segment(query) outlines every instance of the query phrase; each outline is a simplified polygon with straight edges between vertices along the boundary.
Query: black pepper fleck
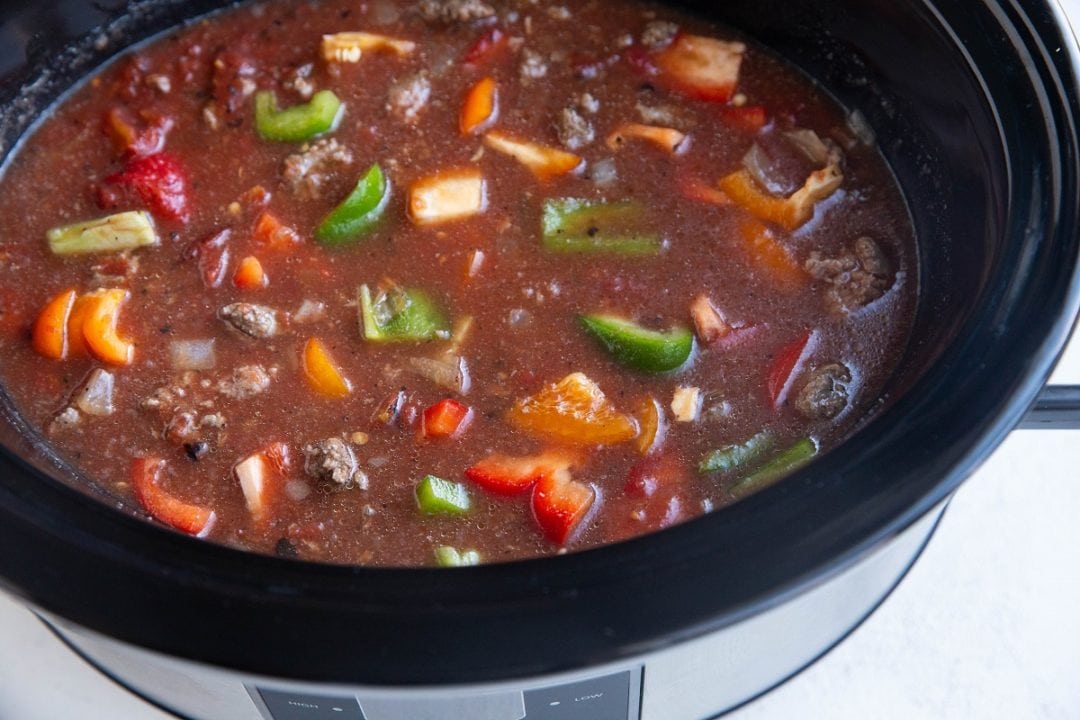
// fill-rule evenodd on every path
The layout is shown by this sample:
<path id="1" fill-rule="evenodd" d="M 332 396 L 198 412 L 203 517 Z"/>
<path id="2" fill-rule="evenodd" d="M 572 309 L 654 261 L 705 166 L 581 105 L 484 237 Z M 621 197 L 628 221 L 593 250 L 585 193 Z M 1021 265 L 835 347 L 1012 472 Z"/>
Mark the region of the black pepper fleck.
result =
<path id="1" fill-rule="evenodd" d="M 209 445 L 203 441 L 198 441 L 196 442 L 186 443 L 184 446 L 185 451 L 189 459 L 197 462 L 209 452 Z"/>

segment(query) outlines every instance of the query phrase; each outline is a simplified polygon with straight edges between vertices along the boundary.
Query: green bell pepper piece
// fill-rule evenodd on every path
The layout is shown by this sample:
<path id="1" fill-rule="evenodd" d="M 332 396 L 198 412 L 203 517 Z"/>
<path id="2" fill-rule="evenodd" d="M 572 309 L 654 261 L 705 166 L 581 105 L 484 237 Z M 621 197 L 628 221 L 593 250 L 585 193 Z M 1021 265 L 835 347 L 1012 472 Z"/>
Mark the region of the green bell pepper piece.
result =
<path id="1" fill-rule="evenodd" d="M 46 234 L 49 247 L 52 253 L 59 255 L 70 255 L 115 252 L 153 245 L 157 245 L 159 241 L 150 215 L 143 211 L 128 211 L 92 220 L 50 229 Z"/>
<path id="2" fill-rule="evenodd" d="M 336 129 L 341 117 L 343 105 L 338 97 L 330 90 L 322 90 L 314 94 L 309 102 L 293 106 L 283 110 L 278 108 L 276 96 L 273 91 L 260 91 L 255 96 L 255 120 L 256 130 L 260 137 L 266 140 L 292 143 L 308 141 Z"/>
<path id="3" fill-rule="evenodd" d="M 449 324 L 445 316 L 427 294 L 420 290 L 395 287 L 374 297 L 366 284 L 360 287 L 359 305 L 362 331 L 367 340 L 379 342 L 401 342 L 449 338 Z"/>
<path id="4" fill-rule="evenodd" d="M 378 164 L 373 164 L 360 180 L 348 197 L 324 218 L 316 230 L 315 237 L 322 245 L 333 246 L 354 242 L 370 232 L 382 217 L 390 197 L 390 186 Z"/>
<path id="5" fill-rule="evenodd" d="M 736 499 L 740 499 L 770 485 L 785 476 L 791 474 L 811 461 L 818 454 L 818 444 L 811 438 L 803 438 L 777 455 L 757 470 L 737 482 L 730 488 L 730 492 Z"/>
<path id="6" fill-rule="evenodd" d="M 655 255 L 663 251 L 665 244 L 657 234 L 641 232 L 639 228 L 644 215 L 643 207 L 634 201 L 604 202 L 570 198 L 557 198 L 545 200 L 542 218 L 542 240 L 544 248 L 553 252 L 576 253 L 608 253 L 632 256 Z"/>
<path id="7" fill-rule="evenodd" d="M 440 567 L 453 567 L 474 566 L 480 564 L 480 556 L 478 552 L 474 550 L 470 550 L 460 551 L 453 547 L 447 546 L 441 546 L 435 549 L 435 554 L 436 564 Z"/>
<path id="8" fill-rule="evenodd" d="M 432 475 L 428 475 L 421 481 L 416 490 L 416 497 L 419 510 L 424 514 L 433 515 L 439 514 L 460 515 L 466 513 L 471 507 L 470 497 L 464 485 L 441 479 Z"/>
<path id="9" fill-rule="evenodd" d="M 699 473 L 706 474 L 720 472 L 729 472 L 735 469 L 745 467 L 757 461 L 773 447 L 774 439 L 769 433 L 764 431 L 758 433 L 742 444 L 732 444 L 713 451 L 706 456 L 699 465 Z"/>
<path id="10" fill-rule="evenodd" d="M 691 355 L 694 345 L 693 333 L 687 328 L 678 326 L 664 332 L 650 330 L 618 316 L 597 314 L 578 317 L 582 326 L 599 341 L 608 352 L 620 363 L 631 368 L 648 373 L 661 373 L 675 370 L 683 366 Z"/>

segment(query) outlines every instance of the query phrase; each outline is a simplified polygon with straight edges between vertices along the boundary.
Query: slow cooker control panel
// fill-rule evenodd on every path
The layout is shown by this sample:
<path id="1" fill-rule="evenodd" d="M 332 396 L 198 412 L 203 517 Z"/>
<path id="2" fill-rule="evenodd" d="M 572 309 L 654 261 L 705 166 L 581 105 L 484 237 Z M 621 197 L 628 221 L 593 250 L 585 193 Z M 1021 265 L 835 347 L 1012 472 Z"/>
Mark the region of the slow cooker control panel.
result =
<path id="1" fill-rule="evenodd" d="M 391 692 L 344 694 L 327 694 L 249 685 L 248 691 L 266 720 L 639 720 L 642 667 L 615 673 L 554 685 L 517 690 L 492 690 L 488 692 L 453 694 L 415 690 L 398 694 Z"/>

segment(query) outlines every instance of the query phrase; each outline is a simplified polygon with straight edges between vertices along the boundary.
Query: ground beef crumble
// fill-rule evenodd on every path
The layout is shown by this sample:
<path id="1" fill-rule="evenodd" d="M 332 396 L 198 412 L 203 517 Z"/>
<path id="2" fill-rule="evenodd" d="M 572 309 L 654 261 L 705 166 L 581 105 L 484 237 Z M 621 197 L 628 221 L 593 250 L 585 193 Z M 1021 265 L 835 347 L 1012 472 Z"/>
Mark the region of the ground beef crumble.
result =
<path id="1" fill-rule="evenodd" d="M 305 460 L 304 470 L 310 476 L 319 482 L 328 482 L 343 488 L 352 487 L 359 473 L 358 465 L 354 452 L 346 442 L 339 438 L 333 437 L 306 445 L 303 449 Z"/>
<path id="2" fill-rule="evenodd" d="M 468 23 L 477 20 L 485 19 L 495 15 L 495 9 L 490 5 L 480 0 L 420 0 L 417 9 L 422 18 L 427 21 L 448 24 Z"/>
<path id="3" fill-rule="evenodd" d="M 353 161 L 353 154 L 349 149 L 343 146 L 334 138 L 320 140 L 287 157 L 284 164 L 283 179 L 297 197 L 308 200 L 319 199 L 325 186 L 337 170 L 350 166 Z"/>
<path id="4" fill-rule="evenodd" d="M 836 257 L 827 257 L 817 250 L 811 253 L 804 266 L 813 279 L 829 284 L 825 297 L 827 306 L 835 313 L 847 314 L 866 306 L 878 299 L 892 286 L 895 280 L 895 274 L 888 259 L 877 243 L 869 237 L 861 237 L 853 243 L 851 250 Z"/>

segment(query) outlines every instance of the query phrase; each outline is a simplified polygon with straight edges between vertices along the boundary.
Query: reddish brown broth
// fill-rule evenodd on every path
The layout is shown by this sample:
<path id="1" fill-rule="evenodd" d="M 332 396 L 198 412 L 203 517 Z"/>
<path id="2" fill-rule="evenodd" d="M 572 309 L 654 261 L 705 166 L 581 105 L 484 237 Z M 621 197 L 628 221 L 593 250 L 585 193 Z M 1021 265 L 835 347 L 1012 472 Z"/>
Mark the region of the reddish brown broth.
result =
<path id="1" fill-rule="evenodd" d="M 168 462 L 161 481 L 166 492 L 216 512 L 210 540 L 261 552 L 286 552 L 306 559 L 377 565 L 431 565 L 436 546 L 477 549 L 486 563 L 549 554 L 560 549 L 538 530 L 527 498 L 499 498 L 464 480 L 464 470 L 493 452 L 528 456 L 553 445 L 507 424 L 511 404 L 576 371 L 596 381 L 619 411 L 634 412 L 646 396 L 655 396 L 668 414 L 666 439 L 650 461 L 670 468 L 680 521 L 733 502 L 728 490 L 744 473 L 700 475 L 696 466 L 709 451 L 769 429 L 779 450 L 808 435 L 826 449 L 842 441 L 874 406 L 906 343 L 917 294 L 914 234 L 901 193 L 877 149 L 855 141 L 842 109 L 798 71 L 752 43 L 742 64 L 737 90 L 750 105 L 765 107 L 773 128 L 808 128 L 843 147 L 843 186 L 818 206 L 813 220 L 793 233 L 772 229 L 801 265 L 813 251 L 840 256 L 861 236 L 872 236 L 896 270 L 886 295 L 853 313 L 830 312 L 826 284 L 807 276 L 787 288 L 748 254 L 737 233 L 741 209 L 688 199 L 681 189 L 691 177 L 709 185 L 736 169 L 756 138 L 725 123 L 717 103 L 688 99 L 627 62 L 623 36 L 639 37 L 651 18 L 673 19 L 687 33 L 731 39 L 732 32 L 658 6 L 635 2 L 566 2 L 569 20 L 546 4 L 515 3 L 499 6 L 497 24 L 513 42 L 473 68 L 460 60 L 491 22 L 430 23 L 401 5 L 398 20 L 379 24 L 388 3 L 327 2 L 273 2 L 222 13 L 141 48 L 112 64 L 60 104 L 16 152 L 0 186 L 3 381 L 20 409 L 77 468 L 106 488 L 131 499 L 132 460 L 152 455 Z M 161 245 L 137 250 L 138 271 L 122 281 L 95 282 L 92 269 L 107 256 L 53 257 L 44 240 L 48 228 L 104 215 L 95 188 L 124 165 L 106 131 L 104 118 L 111 109 L 150 110 L 175 121 L 165 148 L 187 168 L 191 215 L 187 224 L 155 217 Z M 313 63 L 310 82 L 339 96 L 347 108 L 333 139 L 353 152 L 352 164 L 329 175 L 318 199 L 299 198 L 282 179 L 283 164 L 301 145 L 262 141 L 253 128 L 253 104 L 245 89 L 219 96 L 237 108 L 212 129 L 204 113 L 213 96 L 212 65 L 238 57 L 252 64 L 251 87 L 276 90 L 283 107 L 305 101 L 285 84 L 298 66 Z M 116 369 L 115 413 L 59 428 L 53 421 L 98 362 L 87 358 L 44 360 L 30 347 L 29 328 L 41 307 L 65 287 L 85 292 L 99 286 L 124 287 L 132 293 L 121 314 L 120 335 L 136 343 L 134 364 Z M 408 358 L 432 356 L 444 342 L 381 345 L 365 341 L 357 325 L 356 289 L 388 279 L 427 290 L 452 318 L 474 317 L 473 330 L 462 350 L 473 379 L 471 392 L 459 397 L 408 370 Z M 579 328 L 577 314 L 612 311 L 658 328 L 690 324 L 689 303 L 703 292 L 731 319 L 760 329 L 732 348 L 698 344 L 691 365 L 672 375 L 648 375 L 624 368 Z M 487 74 L 498 80 L 501 111 L 496 128 L 555 147 L 557 114 L 585 91 L 600 104 L 595 114 L 583 112 L 597 138 L 579 150 L 587 169 L 542 183 L 517 162 L 458 132 L 459 104 L 469 88 Z M 640 258 L 545 253 L 539 242 L 541 202 L 558 197 L 637 200 L 669 243 L 663 255 Z M 590 448 L 572 476 L 598 489 L 596 508 L 567 546 L 577 550 L 655 529 L 665 514 L 625 489 L 632 468 L 644 460 L 632 443 Z M 797 391 L 811 369 L 840 360 L 852 371 L 849 406 L 835 419 L 807 419 L 789 402 L 775 410 L 764 393 L 768 370 L 780 349 L 813 328 L 818 344 L 794 384 Z M 479 166 L 488 182 L 486 213 L 438 227 L 416 227 L 406 215 L 407 189 L 415 179 L 446 168 Z M 315 227 L 376 161 L 386 173 L 394 193 L 377 232 L 347 248 L 323 248 L 311 238 Z M 314 491 L 302 500 L 280 497 L 267 524 L 253 522 L 232 468 L 242 458 L 277 440 L 287 444 L 293 459 L 286 478 Z M 157 388 L 185 386 L 182 406 L 202 415 L 220 412 L 228 424 L 197 461 L 164 437 L 165 417 L 140 406 Z M 369 440 L 353 447 L 369 487 L 331 490 L 305 476 L 302 449 L 309 442 L 358 432 Z M 644 122 L 637 105 L 670 109 L 692 144 L 678 156 L 637 140 L 615 153 L 603 141 L 620 122 Z M 328 64 L 319 57 L 322 34 L 361 29 L 417 42 L 411 56 L 371 51 L 355 64 Z M 299 368 L 303 343 L 313 335 L 324 341 L 354 389 L 345 400 L 314 394 Z M 427 517 L 416 511 L 415 485 L 428 474 L 467 484 L 474 506 L 465 517 Z M 423 440 L 412 415 L 450 396 L 474 409 L 474 421 L 457 440 Z M 271 252 L 251 238 L 256 212 L 241 197 L 258 184 L 272 193 L 268 209 L 303 238 L 293 250 Z M 218 308 L 242 300 L 278 309 L 280 332 L 269 341 L 241 337 L 216 318 Z M 223 228 L 232 228 L 228 277 L 219 289 L 207 289 L 186 249 Z M 412 124 L 386 109 L 390 85 L 423 69 L 430 73 L 431 97 Z M 171 340 L 215 337 L 216 368 L 185 375 L 169 367 Z M 244 399 L 229 399 L 215 390 L 217 383 L 245 364 L 277 369 L 266 392 Z M 700 387 L 705 407 L 697 423 L 673 423 L 670 402 L 677 386 Z M 240 257 L 257 255 L 270 280 L 264 289 L 239 290 L 229 281 Z M 371 423 L 377 405 L 400 388 L 408 397 L 404 418 L 386 427 Z M 305 299 L 326 303 L 326 319 L 306 325 L 291 319 Z M 537 52 L 549 68 L 546 77 L 522 81 L 523 51 Z M 600 187 L 590 173 L 604 159 L 613 158 L 619 179 Z M 487 256 L 477 276 L 466 283 L 466 265 L 477 248 Z M 580 68 L 616 55 L 590 79 Z"/>

